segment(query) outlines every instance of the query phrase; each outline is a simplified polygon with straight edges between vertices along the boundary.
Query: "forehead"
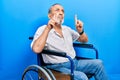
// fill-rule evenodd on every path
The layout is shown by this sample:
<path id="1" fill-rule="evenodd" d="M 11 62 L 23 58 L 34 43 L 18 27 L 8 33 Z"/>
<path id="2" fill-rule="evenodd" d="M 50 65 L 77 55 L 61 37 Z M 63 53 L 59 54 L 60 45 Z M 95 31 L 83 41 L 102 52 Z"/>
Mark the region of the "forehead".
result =
<path id="1" fill-rule="evenodd" d="M 53 7 L 52 5 L 52 10 L 57 9 L 62 9 L 64 8 L 60 5 L 54 5 Z"/>

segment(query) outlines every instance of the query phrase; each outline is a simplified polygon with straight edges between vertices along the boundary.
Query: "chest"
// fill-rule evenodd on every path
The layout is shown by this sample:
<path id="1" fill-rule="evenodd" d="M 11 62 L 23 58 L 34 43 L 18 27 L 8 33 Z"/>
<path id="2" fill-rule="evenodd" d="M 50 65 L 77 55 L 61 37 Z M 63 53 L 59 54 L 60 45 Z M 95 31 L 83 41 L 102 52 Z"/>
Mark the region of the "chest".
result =
<path id="1" fill-rule="evenodd" d="M 68 46 L 72 46 L 73 41 L 72 40 L 72 36 L 69 31 L 62 31 L 62 36 L 61 38 L 61 34 L 58 33 L 54 31 L 55 32 L 50 32 L 47 39 L 47 44 L 48 44 L 54 47 L 59 47 Z"/>

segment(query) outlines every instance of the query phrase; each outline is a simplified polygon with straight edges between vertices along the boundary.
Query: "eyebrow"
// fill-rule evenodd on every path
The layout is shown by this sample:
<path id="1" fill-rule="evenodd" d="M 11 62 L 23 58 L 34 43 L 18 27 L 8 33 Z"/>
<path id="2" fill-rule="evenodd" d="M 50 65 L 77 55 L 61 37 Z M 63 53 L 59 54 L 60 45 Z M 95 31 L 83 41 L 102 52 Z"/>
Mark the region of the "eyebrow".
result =
<path id="1" fill-rule="evenodd" d="M 64 12 L 64 9 L 62 9 L 62 12 Z"/>
<path id="2" fill-rule="evenodd" d="M 59 10 L 59 8 L 54 9 L 57 10 Z M 62 9 L 62 12 L 64 12 L 64 9 Z"/>

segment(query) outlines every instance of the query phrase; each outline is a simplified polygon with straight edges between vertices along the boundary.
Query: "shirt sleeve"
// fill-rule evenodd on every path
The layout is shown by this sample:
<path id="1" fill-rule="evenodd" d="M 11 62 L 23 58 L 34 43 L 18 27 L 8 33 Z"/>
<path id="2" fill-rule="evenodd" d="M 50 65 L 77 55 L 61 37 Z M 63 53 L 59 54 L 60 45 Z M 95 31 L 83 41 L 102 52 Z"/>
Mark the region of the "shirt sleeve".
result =
<path id="1" fill-rule="evenodd" d="M 42 25 L 44 26 L 39 27 L 35 33 L 34 38 L 33 36 L 33 40 L 31 44 L 31 49 L 33 45 L 33 44 L 36 39 L 38 39 L 38 38 L 43 32 L 46 26 L 47 25 Z"/>
<path id="2" fill-rule="evenodd" d="M 78 32 L 70 28 L 69 29 L 69 30 L 72 36 L 73 41 L 79 40 L 78 39 L 80 36 Z"/>

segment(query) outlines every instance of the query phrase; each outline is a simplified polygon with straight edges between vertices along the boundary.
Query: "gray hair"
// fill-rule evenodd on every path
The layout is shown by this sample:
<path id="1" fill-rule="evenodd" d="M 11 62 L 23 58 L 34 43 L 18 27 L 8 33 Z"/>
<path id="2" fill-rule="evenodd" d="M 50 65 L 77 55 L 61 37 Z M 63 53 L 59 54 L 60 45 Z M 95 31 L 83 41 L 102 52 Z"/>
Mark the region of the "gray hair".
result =
<path id="1" fill-rule="evenodd" d="M 58 3 L 53 4 L 49 9 L 48 12 L 49 15 L 51 12 L 51 10 L 53 6 L 58 5 L 62 5 Z"/>

